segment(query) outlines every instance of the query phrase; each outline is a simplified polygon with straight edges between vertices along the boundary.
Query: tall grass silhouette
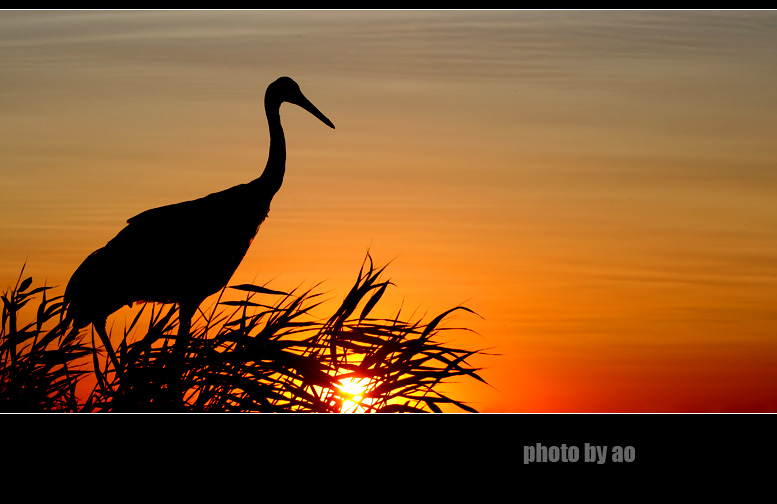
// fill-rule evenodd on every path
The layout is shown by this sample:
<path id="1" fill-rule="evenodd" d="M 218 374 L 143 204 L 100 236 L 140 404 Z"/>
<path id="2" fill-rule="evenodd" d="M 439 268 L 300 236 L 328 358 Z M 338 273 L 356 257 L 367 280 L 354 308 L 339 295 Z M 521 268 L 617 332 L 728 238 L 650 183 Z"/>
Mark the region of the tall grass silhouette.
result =
<path id="1" fill-rule="evenodd" d="M 442 387 L 453 379 L 464 378 L 486 383 L 467 360 L 485 350 L 465 350 L 439 340 L 444 331 L 469 329 L 442 327 L 455 312 L 475 313 L 463 306 L 454 307 L 429 320 L 404 320 L 400 310 L 390 318 L 371 317 L 392 282 L 380 279 L 386 267 L 376 267 L 368 253 L 350 290 L 329 318 L 317 318 L 312 312 L 323 307 L 322 295 L 313 289 L 286 293 L 250 283 L 223 288 L 213 308 L 196 312 L 182 371 L 172 352 L 179 323 L 175 305 L 144 304 L 118 338 L 114 333 L 107 345 L 94 337 L 94 329 L 68 332 L 62 325 L 62 296 L 48 298 L 51 287 L 32 287 L 32 278 L 23 278 L 24 267 L 17 283 L 3 294 L 2 331 L 0 335 L 0 408 L 4 411 L 123 412 L 182 411 L 201 412 L 440 412 L 445 408 L 472 412 L 476 409 L 443 393 Z M 19 318 L 23 306 L 40 297 L 34 320 L 20 327 Z M 179 379 L 179 388 L 169 385 Z M 183 401 L 176 390 L 184 390 Z M 232 293 L 239 298 L 225 300 Z"/>

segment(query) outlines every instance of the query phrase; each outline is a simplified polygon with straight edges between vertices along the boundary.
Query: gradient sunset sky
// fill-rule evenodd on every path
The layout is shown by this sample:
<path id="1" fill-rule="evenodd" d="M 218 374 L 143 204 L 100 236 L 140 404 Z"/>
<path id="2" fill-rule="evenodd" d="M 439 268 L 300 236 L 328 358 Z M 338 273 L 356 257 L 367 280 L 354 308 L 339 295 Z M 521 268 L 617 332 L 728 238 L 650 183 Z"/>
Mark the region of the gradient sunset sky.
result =
<path id="1" fill-rule="evenodd" d="M 473 360 L 493 388 L 472 382 L 451 385 L 445 390 L 484 412 L 777 412 L 777 11 L 21 11 L 5 10 L 0 18 L 0 289 L 14 284 L 24 261 L 27 273 L 61 291 L 82 260 L 113 237 L 131 216 L 153 207 L 192 199 L 257 178 L 266 163 L 269 140 L 262 100 L 268 83 L 287 74 L 337 127 L 333 131 L 299 108 L 285 103 L 280 111 L 287 142 L 287 174 L 268 217 L 231 283 L 255 282 L 284 290 L 317 284 L 336 302 L 346 294 L 368 249 L 396 285 L 383 303 L 386 316 L 397 308 L 429 317 L 462 303 L 484 317 L 459 315 L 451 322 L 479 333 L 450 333 L 459 346 L 501 354 Z"/>

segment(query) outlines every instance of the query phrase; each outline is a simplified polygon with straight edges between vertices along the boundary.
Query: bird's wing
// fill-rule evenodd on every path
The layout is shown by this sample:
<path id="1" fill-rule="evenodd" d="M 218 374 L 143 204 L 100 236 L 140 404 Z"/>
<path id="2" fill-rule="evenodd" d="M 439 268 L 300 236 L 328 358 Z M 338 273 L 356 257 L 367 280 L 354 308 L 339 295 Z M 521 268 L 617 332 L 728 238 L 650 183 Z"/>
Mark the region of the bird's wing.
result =
<path id="1" fill-rule="evenodd" d="M 240 198 L 246 191 L 248 184 L 243 184 L 196 199 L 149 209 L 138 214 L 128 219 L 127 224 L 139 224 L 152 221 L 159 224 L 165 221 L 172 221 L 190 220 L 205 216 L 211 216 L 220 209 L 230 208 L 230 204 L 243 200 Z"/>

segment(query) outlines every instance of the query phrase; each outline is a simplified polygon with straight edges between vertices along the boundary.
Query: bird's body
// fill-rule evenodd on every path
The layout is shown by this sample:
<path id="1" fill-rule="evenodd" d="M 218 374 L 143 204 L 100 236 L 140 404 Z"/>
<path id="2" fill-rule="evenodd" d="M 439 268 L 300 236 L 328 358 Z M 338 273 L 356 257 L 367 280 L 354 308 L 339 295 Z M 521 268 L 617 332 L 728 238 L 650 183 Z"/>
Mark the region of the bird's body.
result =
<path id="1" fill-rule="evenodd" d="M 140 301 L 150 301 L 198 306 L 205 298 L 223 288 L 244 257 L 260 225 L 267 215 L 272 194 L 267 194 L 260 179 L 194 200 L 148 210 L 128 220 L 128 225 L 103 247 L 88 256 L 71 278 L 66 289 L 65 298 L 75 327 L 80 328 L 96 321 L 100 321 L 123 306 Z"/>
<path id="2" fill-rule="evenodd" d="M 65 292 L 66 319 L 77 330 L 92 323 L 105 341 L 105 319 L 121 307 L 137 301 L 149 301 L 179 304 L 180 334 L 188 333 L 190 318 L 203 300 L 224 287 L 242 260 L 269 210 L 271 200 L 281 185 L 285 171 L 285 140 L 279 117 L 280 104 L 285 101 L 299 105 L 334 129 L 333 124 L 304 97 L 295 82 L 286 76 L 270 84 L 265 95 L 265 106 L 270 132 L 270 151 L 266 167 L 258 179 L 193 200 L 147 210 L 129 219 L 127 226 L 103 247 L 89 255 L 71 277 Z"/>

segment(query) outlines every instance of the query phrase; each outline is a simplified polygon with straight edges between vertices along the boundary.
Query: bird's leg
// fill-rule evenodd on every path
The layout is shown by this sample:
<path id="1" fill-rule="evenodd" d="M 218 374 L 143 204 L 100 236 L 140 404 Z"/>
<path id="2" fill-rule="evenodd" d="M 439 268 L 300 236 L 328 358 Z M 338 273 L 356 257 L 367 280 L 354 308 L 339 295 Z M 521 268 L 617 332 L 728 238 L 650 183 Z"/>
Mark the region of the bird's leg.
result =
<path id="1" fill-rule="evenodd" d="M 96 346 L 94 340 L 94 333 L 96 331 L 99 336 L 108 355 L 105 365 L 105 371 L 101 372 L 99 368 L 99 363 L 95 355 L 95 372 L 98 378 L 98 384 L 106 397 L 112 396 L 115 391 L 113 384 L 109 384 L 107 378 L 108 371 L 110 364 L 113 364 L 117 378 L 121 376 L 122 372 L 121 364 L 115 353 L 105 328 L 106 320 L 104 319 L 92 321 L 94 331 L 92 335 L 92 344 L 96 353 Z M 68 338 L 74 338 L 78 331 L 74 326 Z"/>
<path id="2" fill-rule="evenodd" d="M 185 369 L 185 361 L 190 337 L 191 319 L 196 309 L 196 305 L 193 306 L 182 302 L 179 306 L 179 327 L 178 332 L 173 350 L 173 375 L 171 378 L 171 390 L 175 392 L 173 400 L 177 402 L 180 400 L 183 405 L 184 396 L 186 389 L 183 384 L 182 380 Z"/>
<path id="3" fill-rule="evenodd" d="M 105 319 L 93 322 L 93 325 L 101 340 L 107 352 L 110 362 L 112 362 L 117 375 L 120 376 L 122 371 L 122 364 L 117 357 L 109 338 L 105 327 L 106 323 Z"/>
<path id="4" fill-rule="evenodd" d="M 186 352 L 188 348 L 188 343 L 190 335 L 191 319 L 195 311 L 187 305 L 181 304 L 179 307 L 179 327 L 175 345 L 174 348 L 174 352 L 181 358 L 185 357 Z"/>

